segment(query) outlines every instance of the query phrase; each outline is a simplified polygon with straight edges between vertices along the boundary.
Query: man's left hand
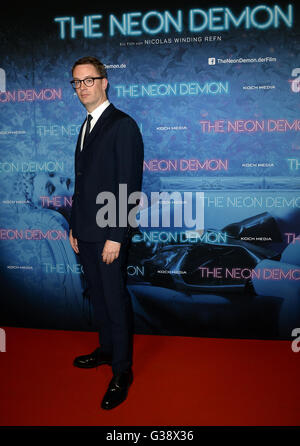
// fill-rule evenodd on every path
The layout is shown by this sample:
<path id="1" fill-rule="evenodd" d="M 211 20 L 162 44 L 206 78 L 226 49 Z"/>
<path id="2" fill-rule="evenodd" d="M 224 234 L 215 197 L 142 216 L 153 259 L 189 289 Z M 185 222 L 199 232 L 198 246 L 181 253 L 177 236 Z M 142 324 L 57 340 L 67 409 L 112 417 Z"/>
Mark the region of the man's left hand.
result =
<path id="1" fill-rule="evenodd" d="M 121 243 L 109 240 L 106 240 L 102 253 L 102 259 L 106 264 L 110 264 L 111 263 L 116 259 L 118 258 L 120 250 L 121 244 Z"/>

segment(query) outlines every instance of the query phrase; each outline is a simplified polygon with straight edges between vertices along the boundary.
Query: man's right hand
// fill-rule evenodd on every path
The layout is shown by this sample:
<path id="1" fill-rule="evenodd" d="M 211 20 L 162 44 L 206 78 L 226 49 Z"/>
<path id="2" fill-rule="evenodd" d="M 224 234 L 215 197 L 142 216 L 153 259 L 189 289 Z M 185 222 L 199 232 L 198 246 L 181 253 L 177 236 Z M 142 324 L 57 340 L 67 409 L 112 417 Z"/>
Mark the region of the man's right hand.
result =
<path id="1" fill-rule="evenodd" d="M 71 245 L 73 249 L 76 254 L 79 254 L 78 244 L 77 239 L 72 236 L 72 230 L 71 228 L 69 235 L 69 240 Z"/>

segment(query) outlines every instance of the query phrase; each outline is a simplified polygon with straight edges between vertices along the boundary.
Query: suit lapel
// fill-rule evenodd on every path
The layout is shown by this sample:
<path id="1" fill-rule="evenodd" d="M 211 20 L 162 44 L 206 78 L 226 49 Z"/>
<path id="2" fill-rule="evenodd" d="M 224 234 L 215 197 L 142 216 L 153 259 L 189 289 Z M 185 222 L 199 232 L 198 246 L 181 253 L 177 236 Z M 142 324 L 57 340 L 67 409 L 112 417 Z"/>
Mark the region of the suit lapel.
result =
<path id="1" fill-rule="evenodd" d="M 80 155 L 81 151 L 81 141 L 83 128 L 86 121 L 86 119 L 81 126 L 81 128 L 78 136 L 77 141 L 75 152 L 75 156 L 76 158 Z"/>
<path id="2" fill-rule="evenodd" d="M 115 107 L 111 103 L 104 111 L 99 118 L 96 123 L 89 135 L 86 141 L 83 151 L 86 151 L 89 147 L 97 135 L 99 136 L 103 123 L 106 119 L 108 119 L 111 114 L 115 109 Z M 81 128 L 80 137 L 80 142 L 81 140 L 81 136 L 82 130 Z"/>

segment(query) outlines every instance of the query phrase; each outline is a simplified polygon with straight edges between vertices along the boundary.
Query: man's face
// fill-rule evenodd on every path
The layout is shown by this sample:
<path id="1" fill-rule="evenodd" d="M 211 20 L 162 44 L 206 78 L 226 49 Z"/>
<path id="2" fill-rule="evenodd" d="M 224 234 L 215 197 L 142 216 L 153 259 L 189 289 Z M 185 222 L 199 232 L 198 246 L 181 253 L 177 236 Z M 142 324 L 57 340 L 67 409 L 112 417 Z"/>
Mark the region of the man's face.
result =
<path id="1" fill-rule="evenodd" d="M 80 88 L 76 89 L 76 92 L 80 101 L 84 106 L 88 112 L 92 112 L 96 108 L 102 103 L 107 100 L 106 91 L 108 81 L 105 77 L 104 79 L 95 79 L 93 87 L 87 87 L 82 81 Z M 93 77 L 99 77 L 100 75 L 94 65 L 90 64 L 84 64 L 82 65 L 78 65 L 74 68 L 73 75 L 73 80 L 81 80 Z"/>

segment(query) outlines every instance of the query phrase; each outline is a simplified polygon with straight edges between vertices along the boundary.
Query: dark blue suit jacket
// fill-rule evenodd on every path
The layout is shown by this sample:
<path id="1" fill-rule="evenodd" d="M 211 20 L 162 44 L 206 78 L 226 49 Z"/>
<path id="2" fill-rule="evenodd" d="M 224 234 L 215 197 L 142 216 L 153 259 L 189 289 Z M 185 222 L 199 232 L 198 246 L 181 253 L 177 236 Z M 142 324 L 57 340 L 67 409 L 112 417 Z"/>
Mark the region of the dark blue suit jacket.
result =
<path id="1" fill-rule="evenodd" d="M 75 187 L 71 214 L 70 227 L 73 237 L 89 242 L 101 242 L 107 239 L 123 243 L 129 235 L 129 227 L 120 227 L 118 219 L 119 199 L 119 184 L 127 184 L 127 199 L 131 192 L 141 191 L 144 153 L 142 137 L 136 122 L 128 115 L 110 104 L 103 112 L 89 135 L 84 149 L 80 152 L 80 146 L 82 127 L 78 138 L 75 156 Z M 96 199 L 99 193 L 105 191 L 113 193 L 116 198 L 116 213 L 117 217 L 116 226 L 99 227 L 96 221 L 96 217 L 98 210 L 108 202 L 97 204 Z M 128 213 L 133 206 L 128 206 Z"/>

